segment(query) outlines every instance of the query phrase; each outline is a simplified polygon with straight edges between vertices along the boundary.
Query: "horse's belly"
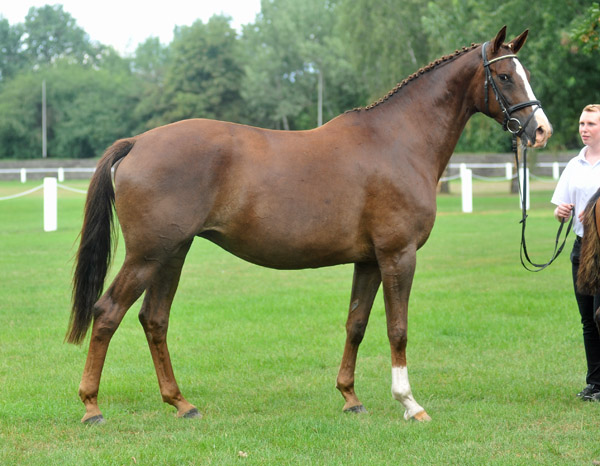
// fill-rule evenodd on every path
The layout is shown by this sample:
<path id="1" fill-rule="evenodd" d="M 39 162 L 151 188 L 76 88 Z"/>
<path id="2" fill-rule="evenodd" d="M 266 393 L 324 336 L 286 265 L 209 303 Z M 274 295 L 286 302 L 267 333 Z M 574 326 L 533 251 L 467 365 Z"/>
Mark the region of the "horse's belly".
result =
<path id="1" fill-rule="evenodd" d="M 338 234 L 331 234 L 324 229 L 310 231 L 305 230 L 300 234 L 296 231 L 283 232 L 265 228 L 266 229 L 250 229 L 234 234 L 216 230 L 206 231 L 199 235 L 213 242 L 229 252 L 249 262 L 266 267 L 278 269 L 292 269 L 315 268 L 341 264 L 367 261 L 374 259 L 369 247 L 361 241 L 351 237 Z"/>

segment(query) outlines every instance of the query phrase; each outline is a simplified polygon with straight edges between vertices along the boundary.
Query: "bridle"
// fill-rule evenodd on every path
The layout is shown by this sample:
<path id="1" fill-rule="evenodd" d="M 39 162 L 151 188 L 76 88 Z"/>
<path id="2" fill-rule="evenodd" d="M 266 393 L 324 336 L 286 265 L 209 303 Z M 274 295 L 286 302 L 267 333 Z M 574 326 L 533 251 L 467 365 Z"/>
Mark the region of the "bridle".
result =
<path id="1" fill-rule="evenodd" d="M 528 101 L 511 106 L 499 89 L 491 74 L 490 64 L 504 59 L 517 58 L 516 54 L 509 54 L 487 60 L 486 49 L 489 42 L 485 42 L 482 46 L 482 57 L 485 74 L 484 92 L 486 112 L 489 116 L 488 86 L 491 88 L 504 116 L 503 129 L 512 134 L 512 145 L 517 167 L 517 177 L 520 172 L 517 140 L 522 134 L 537 110 L 542 108 L 539 100 Z M 523 176 L 522 183 L 519 183 L 520 194 L 522 202 L 522 218 L 520 222 L 522 226 L 520 254 L 521 263 L 526 270 L 533 272 L 538 272 L 549 266 L 560 254 L 564 248 L 567 237 L 571 229 L 574 218 L 572 215 L 562 243 L 559 247 L 562 230 L 565 223 L 563 218 L 558 229 L 556 237 L 554 251 L 550 260 L 543 264 L 533 263 L 529 257 L 527 250 L 525 236 L 527 213 L 526 200 L 522 192 L 527 192 L 527 177 Z M 511 115 L 515 112 L 530 106 L 536 106 L 523 125 L 518 118 Z M 523 160 L 523 167 L 527 166 L 527 147 L 522 144 Z"/>
<path id="2" fill-rule="evenodd" d="M 491 64 L 504 59 L 517 58 L 517 54 L 510 54 L 497 57 L 491 60 L 487 60 L 486 49 L 489 42 L 485 42 L 482 46 L 482 56 L 485 73 L 484 93 L 485 99 L 486 113 L 489 114 L 488 89 L 488 84 L 492 89 L 496 99 L 504 116 L 503 129 L 518 137 L 520 137 L 537 110 L 541 108 L 541 103 L 537 100 L 528 101 L 511 106 L 499 89 L 491 74 L 490 66 Z M 523 125 L 519 119 L 512 116 L 513 113 L 529 106 L 536 106 L 536 107 Z"/>

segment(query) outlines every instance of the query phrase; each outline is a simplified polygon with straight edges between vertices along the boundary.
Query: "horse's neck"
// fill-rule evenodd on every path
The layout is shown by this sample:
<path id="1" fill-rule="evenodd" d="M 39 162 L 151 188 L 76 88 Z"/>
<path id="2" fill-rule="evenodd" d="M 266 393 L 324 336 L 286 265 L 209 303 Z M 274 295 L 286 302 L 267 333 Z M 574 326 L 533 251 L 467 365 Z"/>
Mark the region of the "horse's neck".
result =
<path id="1" fill-rule="evenodd" d="M 476 111 L 468 92 L 476 69 L 476 60 L 466 54 L 423 74 L 402 88 L 396 96 L 388 102 L 381 104 L 379 109 L 373 109 L 381 112 L 378 119 L 391 127 L 396 128 L 393 144 L 399 147 L 407 147 L 434 171 L 440 178 L 448 163 L 467 121 Z"/>

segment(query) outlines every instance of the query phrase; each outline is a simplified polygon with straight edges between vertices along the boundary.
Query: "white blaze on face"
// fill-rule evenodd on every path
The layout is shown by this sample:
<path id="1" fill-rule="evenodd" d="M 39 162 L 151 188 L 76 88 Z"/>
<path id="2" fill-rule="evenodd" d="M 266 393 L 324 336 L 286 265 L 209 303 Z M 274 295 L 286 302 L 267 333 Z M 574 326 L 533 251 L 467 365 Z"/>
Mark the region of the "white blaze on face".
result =
<path id="1" fill-rule="evenodd" d="M 521 63 L 517 59 L 513 58 L 512 60 L 515 65 L 517 74 L 521 78 L 529 100 L 538 100 L 534 94 L 529 82 L 524 68 Z M 534 117 L 537 123 L 537 128 L 541 127 L 545 130 L 549 137 L 552 131 L 552 127 L 549 121 L 542 108 L 538 108 L 535 112 Z"/>
<path id="2" fill-rule="evenodd" d="M 406 409 L 404 417 L 407 420 L 411 418 L 415 415 L 424 410 L 415 400 L 412 393 L 408 378 L 407 367 L 392 367 L 392 389 L 391 389 L 393 397 L 403 405 Z"/>

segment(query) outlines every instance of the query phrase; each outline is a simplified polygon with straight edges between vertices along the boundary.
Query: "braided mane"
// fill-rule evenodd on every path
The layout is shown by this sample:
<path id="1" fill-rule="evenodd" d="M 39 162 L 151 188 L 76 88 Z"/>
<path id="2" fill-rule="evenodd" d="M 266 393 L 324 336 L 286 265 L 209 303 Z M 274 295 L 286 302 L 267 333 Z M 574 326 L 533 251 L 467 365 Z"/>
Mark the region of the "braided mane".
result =
<path id="1" fill-rule="evenodd" d="M 383 103 L 397 93 L 410 82 L 416 79 L 420 76 L 436 68 L 441 65 L 446 63 L 476 48 L 479 44 L 472 43 L 470 47 L 464 47 L 460 50 L 456 50 L 453 54 L 443 56 L 440 58 L 423 67 L 399 83 L 382 98 L 364 107 L 358 107 L 347 111 L 346 113 L 351 112 L 359 112 L 363 110 L 367 111 Z"/>

